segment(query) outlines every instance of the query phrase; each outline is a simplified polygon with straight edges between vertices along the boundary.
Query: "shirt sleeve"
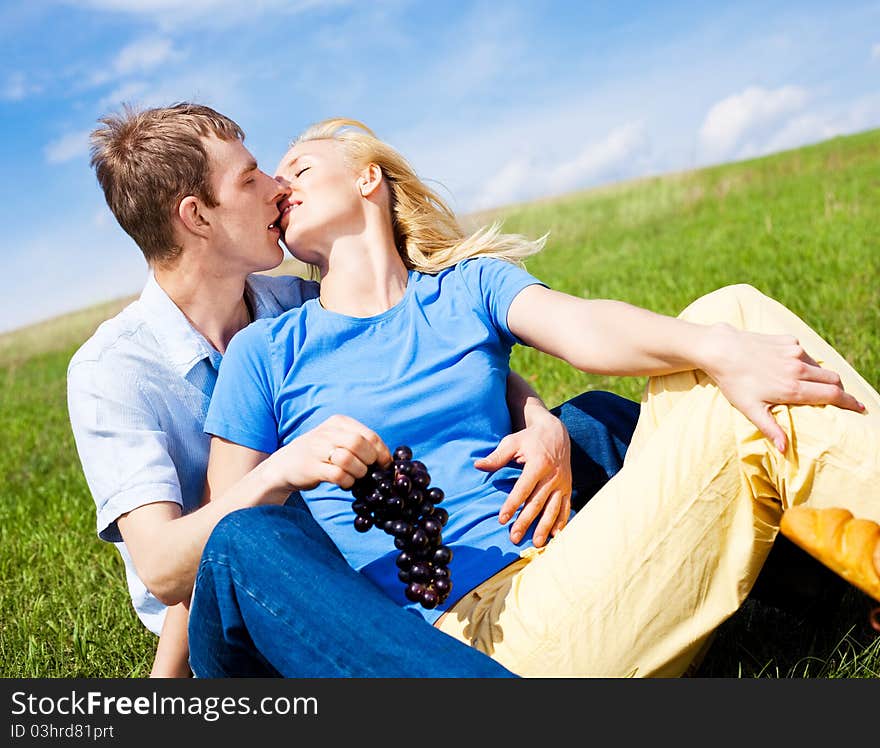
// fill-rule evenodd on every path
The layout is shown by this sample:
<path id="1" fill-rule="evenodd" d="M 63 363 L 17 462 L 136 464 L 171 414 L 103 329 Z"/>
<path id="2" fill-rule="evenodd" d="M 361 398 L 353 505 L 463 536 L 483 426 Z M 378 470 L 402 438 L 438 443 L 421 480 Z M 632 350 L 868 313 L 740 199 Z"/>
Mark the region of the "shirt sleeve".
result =
<path id="1" fill-rule="evenodd" d="M 106 359 L 73 361 L 68 369 L 67 386 L 68 411 L 75 442 L 85 477 L 96 505 L 98 534 L 101 539 L 111 542 L 122 542 L 116 521 L 120 516 L 143 505 L 164 501 L 176 503 L 183 507 L 182 493 L 177 472 L 168 448 L 168 439 L 135 376 L 127 376 L 124 368 Z"/>
<path id="2" fill-rule="evenodd" d="M 508 261 L 495 258 L 478 257 L 464 260 L 455 267 L 474 302 L 476 310 L 497 330 L 502 340 L 509 345 L 523 342 L 510 331 L 507 318 L 509 308 L 515 297 L 526 287 L 535 284 L 547 286 L 522 268 Z"/>
<path id="3" fill-rule="evenodd" d="M 268 320 L 259 320 L 235 335 L 223 357 L 209 407 L 204 428 L 205 432 L 261 452 L 272 453 L 278 448 L 278 427 L 274 404 L 274 391 L 267 324 Z"/>

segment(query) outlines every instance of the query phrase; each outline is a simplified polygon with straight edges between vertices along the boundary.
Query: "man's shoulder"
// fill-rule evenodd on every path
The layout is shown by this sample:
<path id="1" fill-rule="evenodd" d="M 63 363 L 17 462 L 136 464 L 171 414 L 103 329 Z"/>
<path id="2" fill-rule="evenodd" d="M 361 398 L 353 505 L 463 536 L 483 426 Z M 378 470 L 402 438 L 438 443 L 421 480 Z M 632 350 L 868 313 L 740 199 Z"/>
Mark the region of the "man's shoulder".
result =
<path id="1" fill-rule="evenodd" d="M 159 347 L 142 311 L 140 300 L 135 300 L 116 315 L 102 322 L 93 333 L 78 349 L 70 360 L 69 369 L 81 364 L 98 364 L 105 362 L 111 365 L 116 365 L 130 357 L 141 359 L 149 355 L 149 351 Z"/>
<path id="2" fill-rule="evenodd" d="M 273 276 L 261 274 L 251 274 L 248 279 L 251 289 L 265 303 L 276 303 L 280 311 L 284 311 L 301 306 L 306 301 L 319 295 L 319 282 L 291 275 L 283 275 Z"/>

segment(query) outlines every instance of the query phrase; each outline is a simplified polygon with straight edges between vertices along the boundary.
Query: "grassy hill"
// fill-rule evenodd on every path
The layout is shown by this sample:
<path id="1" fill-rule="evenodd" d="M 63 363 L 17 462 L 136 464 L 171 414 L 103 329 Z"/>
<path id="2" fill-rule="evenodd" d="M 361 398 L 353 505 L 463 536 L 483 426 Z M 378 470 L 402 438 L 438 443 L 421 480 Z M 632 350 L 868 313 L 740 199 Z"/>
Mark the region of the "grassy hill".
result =
<path id="1" fill-rule="evenodd" d="M 468 219 L 504 218 L 506 230 L 537 236 L 550 231 L 546 250 L 529 261 L 529 270 L 555 288 L 578 295 L 619 299 L 674 315 L 696 297 L 722 285 L 748 282 L 787 305 L 834 345 L 877 388 L 880 377 L 880 129 L 760 159 L 638 181 L 507 208 Z M 127 300 L 121 300 L 0 336 L 0 437 L 5 447 L 0 458 L 4 490 L 0 512 L 0 676 L 56 677 L 85 676 L 119 677 L 142 676 L 148 672 L 154 643 L 131 610 L 118 553 L 96 538 L 93 504 L 81 473 L 67 419 L 64 378 L 68 358 L 100 321 L 115 313 Z M 866 624 L 867 599 L 834 583 L 821 593 L 825 605 L 778 606 L 753 598 L 720 630 L 699 674 L 708 676 L 873 677 L 880 675 L 880 640 Z M 535 351 L 517 348 L 513 357 L 514 368 L 529 379 L 550 405 L 586 389 L 600 388 L 638 399 L 644 380 L 590 377 Z"/>

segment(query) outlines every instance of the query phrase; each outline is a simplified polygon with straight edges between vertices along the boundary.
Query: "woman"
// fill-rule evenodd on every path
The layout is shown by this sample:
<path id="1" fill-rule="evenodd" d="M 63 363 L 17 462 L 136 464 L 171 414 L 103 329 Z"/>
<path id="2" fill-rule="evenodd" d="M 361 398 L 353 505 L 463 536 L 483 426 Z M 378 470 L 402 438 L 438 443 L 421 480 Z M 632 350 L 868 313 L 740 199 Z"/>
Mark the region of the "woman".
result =
<path id="1" fill-rule="evenodd" d="M 676 320 L 614 301 L 580 299 L 552 291 L 516 265 L 542 245 L 490 229 L 466 236 L 444 203 L 421 182 L 403 158 L 356 121 L 331 119 L 308 130 L 285 155 L 277 174 L 292 186 L 279 221 L 289 251 L 321 272 L 321 297 L 273 321 L 252 326 L 235 338 L 224 359 L 205 429 L 214 435 L 207 483 L 219 492 L 269 457 L 291 488 L 301 488 L 310 509 L 352 565 L 396 599 L 450 634 L 477 647 L 517 674 L 531 676 L 682 675 L 715 628 L 738 608 L 756 579 L 786 511 L 795 506 L 850 509 L 872 533 L 880 514 L 880 397 L 836 352 L 788 310 L 745 285 L 701 297 Z M 517 474 L 513 467 L 488 476 L 472 467 L 511 428 L 502 393 L 513 344 L 528 344 L 588 372 L 651 377 L 625 466 L 547 546 L 536 547 L 532 530 L 509 537 L 504 526 L 518 509 L 507 494 Z M 453 590 L 444 604 L 426 608 L 404 596 L 389 538 L 376 530 L 361 534 L 353 528 L 350 487 L 373 462 L 389 462 L 388 445 L 408 444 L 446 494 L 443 541 L 453 549 Z M 298 438 L 331 417 L 360 425 L 358 437 L 321 443 L 326 467 L 320 475 L 303 476 L 285 455 Z M 880 598 L 875 568 L 849 578 Z M 880 558 L 869 538 L 858 562 Z M 814 542 L 809 528 L 792 530 L 795 542 Z"/>

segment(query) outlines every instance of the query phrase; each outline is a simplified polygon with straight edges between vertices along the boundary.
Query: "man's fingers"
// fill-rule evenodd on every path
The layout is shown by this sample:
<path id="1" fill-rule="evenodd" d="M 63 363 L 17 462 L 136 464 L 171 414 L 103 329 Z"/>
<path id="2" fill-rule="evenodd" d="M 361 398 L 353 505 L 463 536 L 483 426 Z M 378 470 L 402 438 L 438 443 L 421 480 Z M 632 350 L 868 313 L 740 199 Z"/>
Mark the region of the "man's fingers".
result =
<path id="1" fill-rule="evenodd" d="M 529 464 L 527 463 L 501 508 L 499 512 L 499 522 L 503 524 L 507 522 L 516 510 L 532 493 L 537 482 L 537 471 L 530 468 Z"/>
<path id="2" fill-rule="evenodd" d="M 543 508 L 540 519 L 533 535 L 533 541 L 536 547 L 542 547 L 548 540 L 554 527 L 557 523 L 562 506 L 562 497 L 559 491 L 552 491 Z"/>
<path id="3" fill-rule="evenodd" d="M 513 543 L 518 543 L 522 538 L 532 523 L 545 508 L 550 492 L 550 487 L 545 484 L 538 486 L 537 490 L 533 491 L 529 497 L 519 515 L 511 528 L 510 536 Z M 556 517 L 556 513 L 553 511 L 553 521 Z"/>
<path id="4" fill-rule="evenodd" d="M 514 435 L 508 435 L 503 438 L 495 449 L 490 454 L 483 458 L 478 459 L 473 463 L 477 469 L 489 472 L 497 470 L 505 466 L 515 458 L 517 451 Z"/>
<path id="5" fill-rule="evenodd" d="M 569 516 L 571 512 L 571 494 L 562 494 L 561 504 L 557 520 L 550 532 L 551 537 L 555 537 L 567 524 L 569 520 Z"/>

